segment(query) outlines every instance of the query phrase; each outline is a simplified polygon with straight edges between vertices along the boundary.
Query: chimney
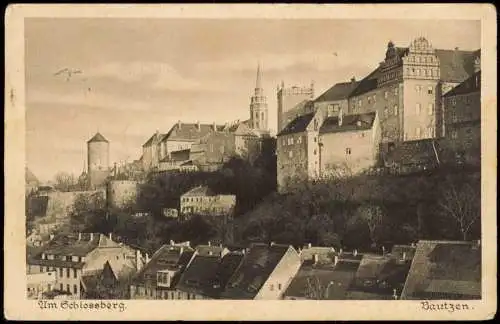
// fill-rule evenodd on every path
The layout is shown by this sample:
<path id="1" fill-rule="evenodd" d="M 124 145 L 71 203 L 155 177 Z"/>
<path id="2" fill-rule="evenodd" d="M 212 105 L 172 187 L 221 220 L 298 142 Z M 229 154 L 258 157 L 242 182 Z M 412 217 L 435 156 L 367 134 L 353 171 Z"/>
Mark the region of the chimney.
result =
<path id="1" fill-rule="evenodd" d="M 90 233 L 90 241 L 92 241 L 94 237 L 94 233 Z"/>
<path id="2" fill-rule="evenodd" d="M 213 131 L 216 132 L 217 131 L 217 127 L 215 122 L 214 120 L 212 127 L 213 127 Z"/>
<path id="3" fill-rule="evenodd" d="M 351 81 L 352 84 L 356 82 L 356 80 L 354 76 L 353 76 L 350 81 Z M 382 64 L 382 63 L 381 62 L 381 64 Z"/>
<path id="4" fill-rule="evenodd" d="M 357 249 L 354 249 L 353 254 L 355 256 L 357 256 L 358 252 Z"/>
<path id="5" fill-rule="evenodd" d="M 199 121 L 197 121 L 197 130 L 200 131 L 201 131 L 201 126 Z"/>
<path id="6" fill-rule="evenodd" d="M 319 257 L 318 254 L 313 254 L 313 263 L 315 266 L 318 262 Z"/>
<path id="7" fill-rule="evenodd" d="M 398 299 L 397 292 L 397 290 L 395 289 L 393 289 L 393 296 L 392 296 L 396 301 Z"/>
<path id="8" fill-rule="evenodd" d="M 334 257 L 334 265 L 337 265 L 339 258 L 338 254 L 337 256 L 336 254 Z"/>
<path id="9" fill-rule="evenodd" d="M 180 120 L 178 120 L 177 124 L 179 131 L 181 128 L 182 124 Z"/>
<path id="10" fill-rule="evenodd" d="M 208 246 L 211 246 L 211 242 L 209 240 L 208 242 Z"/>
<path id="11" fill-rule="evenodd" d="M 341 106 L 339 110 L 338 121 L 338 126 L 341 127 L 343 123 L 343 109 Z"/>
<path id="12" fill-rule="evenodd" d="M 80 231 L 78 234 L 78 240 L 79 242 L 82 238 L 82 234 Z"/>
<path id="13" fill-rule="evenodd" d="M 312 245 L 311 243 L 308 243 L 308 247 L 309 249 L 313 246 Z"/>

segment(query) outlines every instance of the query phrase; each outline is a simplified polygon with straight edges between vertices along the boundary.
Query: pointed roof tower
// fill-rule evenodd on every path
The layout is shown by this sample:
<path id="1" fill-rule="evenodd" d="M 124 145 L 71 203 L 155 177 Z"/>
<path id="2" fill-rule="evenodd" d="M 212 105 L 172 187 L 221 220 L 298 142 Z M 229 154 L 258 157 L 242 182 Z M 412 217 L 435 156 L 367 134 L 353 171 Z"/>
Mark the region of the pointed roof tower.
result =
<path id="1" fill-rule="evenodd" d="M 107 139 L 101 134 L 98 132 L 86 143 L 97 142 L 104 142 L 109 143 Z"/>
<path id="2" fill-rule="evenodd" d="M 259 61 L 258 64 L 257 70 L 256 83 L 256 89 L 260 89 L 262 88 L 261 79 L 261 65 Z"/>

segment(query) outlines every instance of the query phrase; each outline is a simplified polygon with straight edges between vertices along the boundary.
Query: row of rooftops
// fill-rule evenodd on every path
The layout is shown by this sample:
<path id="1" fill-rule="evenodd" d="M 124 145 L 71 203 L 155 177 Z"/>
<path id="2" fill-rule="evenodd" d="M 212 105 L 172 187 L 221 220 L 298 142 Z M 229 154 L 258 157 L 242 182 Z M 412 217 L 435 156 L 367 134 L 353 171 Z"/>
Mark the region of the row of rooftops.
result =
<path id="1" fill-rule="evenodd" d="M 390 252 L 382 255 L 378 254 L 338 251 L 330 247 L 318 247 L 307 245 L 297 251 L 289 245 L 277 244 L 252 243 L 248 248 L 234 249 L 221 246 L 201 245 L 193 249 L 187 244 L 172 244 L 162 246 L 153 256 L 150 261 L 134 278 L 133 285 L 153 287 L 157 285 L 157 272 L 172 271 L 173 277 L 168 288 L 218 299 L 253 299 L 262 287 L 286 253 L 296 253 L 300 256 L 301 264 L 300 268 L 283 292 L 282 297 L 288 299 L 311 299 L 310 288 L 312 281 L 329 291 L 325 299 L 418 299 L 420 295 L 430 299 L 445 296 L 469 298 L 481 298 L 481 255 L 480 242 L 434 241 L 420 241 L 416 244 L 408 245 L 395 245 Z"/>

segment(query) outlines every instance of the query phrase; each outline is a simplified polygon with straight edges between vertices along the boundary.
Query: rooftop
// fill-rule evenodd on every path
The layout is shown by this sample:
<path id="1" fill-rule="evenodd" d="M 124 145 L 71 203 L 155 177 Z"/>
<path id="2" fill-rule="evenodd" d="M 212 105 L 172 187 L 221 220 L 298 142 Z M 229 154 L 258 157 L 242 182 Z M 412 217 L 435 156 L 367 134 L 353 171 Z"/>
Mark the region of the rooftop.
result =
<path id="1" fill-rule="evenodd" d="M 342 125 L 339 125 L 339 116 L 332 116 L 325 119 L 319 130 L 320 134 L 341 132 L 366 130 L 371 129 L 375 120 L 376 114 L 377 113 L 373 112 L 368 113 L 351 115 L 342 115 Z"/>
<path id="2" fill-rule="evenodd" d="M 253 299 L 257 294 L 274 269 L 291 247 L 284 245 L 252 244 L 249 250 L 245 255 L 240 265 L 229 281 L 225 291 L 222 294 L 222 298 L 229 299 Z"/>
<path id="3" fill-rule="evenodd" d="M 352 80 L 354 81 L 348 82 L 338 83 L 333 86 L 326 91 L 313 101 L 317 102 L 336 101 L 339 100 L 347 99 L 350 94 L 356 89 L 360 82 Z"/>
<path id="4" fill-rule="evenodd" d="M 101 133 L 97 132 L 87 143 L 96 142 L 104 142 L 109 143 L 107 139 L 105 138 L 104 137 Z"/>
<path id="5" fill-rule="evenodd" d="M 404 287 L 402 299 L 481 299 L 481 247 L 476 242 L 450 241 L 419 241 L 417 245 L 417 249 Z"/>
<path id="6" fill-rule="evenodd" d="M 466 80 L 458 85 L 454 88 L 445 94 L 444 97 L 448 97 L 453 96 L 467 94 L 480 91 L 481 87 L 481 71 L 478 71 Z"/>
<path id="7" fill-rule="evenodd" d="M 207 186 L 198 186 L 188 191 L 182 195 L 182 197 L 199 196 L 213 196 L 216 194 Z"/>
<path id="8" fill-rule="evenodd" d="M 162 139 L 162 141 L 166 140 L 187 141 L 195 141 L 201 138 L 214 131 L 214 125 L 210 124 L 186 123 L 179 122 L 175 124 L 170 130 Z M 223 125 L 215 125 L 216 131 L 223 131 L 225 126 Z"/>
<path id="9" fill-rule="evenodd" d="M 306 131 L 307 128 L 314 116 L 314 113 L 307 113 L 309 114 L 302 115 L 297 117 L 288 124 L 278 135 L 278 136 L 296 133 L 302 132 Z"/>

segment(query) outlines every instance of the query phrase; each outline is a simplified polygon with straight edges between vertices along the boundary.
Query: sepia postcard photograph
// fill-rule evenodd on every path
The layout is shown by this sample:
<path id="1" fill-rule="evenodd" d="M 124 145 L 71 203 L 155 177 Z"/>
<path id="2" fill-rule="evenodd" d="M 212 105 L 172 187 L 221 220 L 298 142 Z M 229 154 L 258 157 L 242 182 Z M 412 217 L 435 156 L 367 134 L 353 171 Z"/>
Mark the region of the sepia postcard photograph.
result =
<path id="1" fill-rule="evenodd" d="M 490 4 L 402 4 L 300 5 L 286 4 L 42 5 L 10 5 L 6 11 L 5 116 L 4 317 L 13 320 L 282 320 L 489 319 L 495 317 L 497 300 L 496 167 L 496 9 Z"/>

